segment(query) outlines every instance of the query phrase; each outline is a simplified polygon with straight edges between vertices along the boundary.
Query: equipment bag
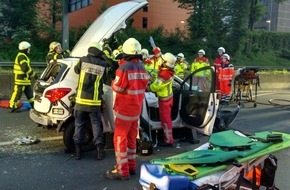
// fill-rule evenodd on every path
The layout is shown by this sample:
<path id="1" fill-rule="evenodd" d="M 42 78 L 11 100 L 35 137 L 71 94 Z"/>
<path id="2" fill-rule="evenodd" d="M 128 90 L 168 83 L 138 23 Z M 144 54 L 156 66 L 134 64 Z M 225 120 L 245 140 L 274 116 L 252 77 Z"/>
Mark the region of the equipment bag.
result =
<path id="1" fill-rule="evenodd" d="M 274 155 L 270 155 L 264 162 L 264 166 L 261 173 L 261 186 L 270 187 L 268 188 L 273 187 L 275 186 L 274 182 L 275 178 L 275 174 L 277 169 L 277 159 Z"/>
<path id="2" fill-rule="evenodd" d="M 264 165 L 261 171 L 260 182 L 260 186 L 257 185 L 256 180 L 257 180 L 255 176 L 256 176 L 256 170 L 253 171 L 254 175 L 252 183 L 252 188 L 255 190 L 261 189 L 266 190 L 275 190 L 279 189 L 275 187 L 275 175 L 277 168 L 277 158 L 273 155 L 269 155 L 264 161 Z"/>

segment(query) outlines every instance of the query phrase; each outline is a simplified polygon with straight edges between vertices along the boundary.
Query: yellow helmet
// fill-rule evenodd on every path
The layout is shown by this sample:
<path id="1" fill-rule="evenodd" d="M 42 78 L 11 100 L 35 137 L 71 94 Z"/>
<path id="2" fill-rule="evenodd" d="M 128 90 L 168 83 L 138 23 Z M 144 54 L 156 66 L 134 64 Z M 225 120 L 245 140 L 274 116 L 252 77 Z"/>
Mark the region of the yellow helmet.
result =
<path id="1" fill-rule="evenodd" d="M 49 46 L 49 51 L 54 51 L 54 50 L 57 46 L 61 46 L 62 45 L 58 42 L 54 41 L 55 42 L 51 42 Z"/>

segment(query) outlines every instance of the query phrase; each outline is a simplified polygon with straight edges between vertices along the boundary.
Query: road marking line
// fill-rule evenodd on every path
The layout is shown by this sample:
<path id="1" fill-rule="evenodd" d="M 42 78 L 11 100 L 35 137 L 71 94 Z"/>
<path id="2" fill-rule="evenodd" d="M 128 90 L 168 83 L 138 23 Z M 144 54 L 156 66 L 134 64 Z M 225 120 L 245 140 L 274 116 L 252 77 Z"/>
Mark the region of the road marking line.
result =
<path id="1" fill-rule="evenodd" d="M 43 141 L 45 141 L 57 140 L 61 140 L 64 138 L 61 136 L 57 136 L 53 137 L 47 137 L 38 139 L 42 142 Z M 12 141 L 7 141 L 5 142 L 0 142 L 0 146 L 11 145 L 16 143 Z"/>

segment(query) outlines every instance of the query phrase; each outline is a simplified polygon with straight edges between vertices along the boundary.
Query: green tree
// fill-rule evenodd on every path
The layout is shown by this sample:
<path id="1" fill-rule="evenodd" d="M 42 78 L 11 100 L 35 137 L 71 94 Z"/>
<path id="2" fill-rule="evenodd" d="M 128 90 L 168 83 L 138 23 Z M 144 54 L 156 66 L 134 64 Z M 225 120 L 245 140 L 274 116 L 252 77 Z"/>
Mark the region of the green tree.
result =
<path id="1" fill-rule="evenodd" d="M 61 1 L 57 0 L 39 0 L 39 2 L 37 6 L 37 13 L 38 13 L 36 25 L 37 28 L 40 32 L 42 36 L 46 38 L 50 41 L 54 41 L 56 40 L 61 41 L 59 28 L 56 26 L 60 26 L 60 23 L 62 19 L 62 5 Z"/>
<path id="2" fill-rule="evenodd" d="M 1 25 L 0 26 L 1 36 L 9 40 L 28 39 L 32 37 L 35 33 L 34 22 L 35 24 L 36 14 L 36 4 L 39 0 L 0 0 L 0 21 Z"/>

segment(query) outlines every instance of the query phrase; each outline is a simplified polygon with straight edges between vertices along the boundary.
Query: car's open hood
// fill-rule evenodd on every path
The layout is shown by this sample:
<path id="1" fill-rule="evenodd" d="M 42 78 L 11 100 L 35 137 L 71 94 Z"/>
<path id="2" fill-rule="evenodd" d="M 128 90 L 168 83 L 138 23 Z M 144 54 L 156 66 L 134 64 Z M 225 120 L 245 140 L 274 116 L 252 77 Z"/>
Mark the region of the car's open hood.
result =
<path id="1" fill-rule="evenodd" d="M 149 3 L 145 0 L 131 0 L 133 1 L 124 2 L 120 3 L 109 8 L 98 17 L 91 25 L 83 35 L 75 46 L 71 52 L 71 57 L 81 57 L 87 55 L 87 51 L 89 46 L 92 42 L 97 42 L 102 43 L 102 39 L 111 37 L 113 33 L 121 29 L 127 28 L 125 22 L 129 17 L 140 9 Z"/>

